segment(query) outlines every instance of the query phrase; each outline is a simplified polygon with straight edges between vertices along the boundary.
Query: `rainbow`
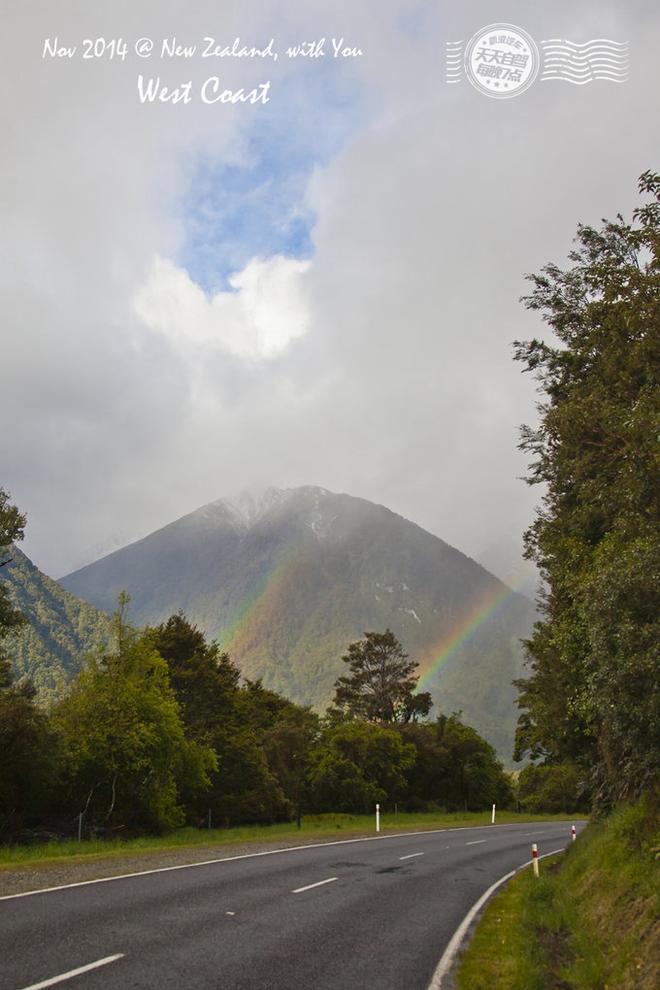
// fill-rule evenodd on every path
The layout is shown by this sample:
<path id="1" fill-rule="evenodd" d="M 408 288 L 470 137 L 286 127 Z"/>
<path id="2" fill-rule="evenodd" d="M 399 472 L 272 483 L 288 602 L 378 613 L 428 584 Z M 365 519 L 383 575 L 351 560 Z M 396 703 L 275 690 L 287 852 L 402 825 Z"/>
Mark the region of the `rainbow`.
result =
<path id="1" fill-rule="evenodd" d="M 431 683 L 442 668 L 501 608 L 515 596 L 528 574 L 522 571 L 512 587 L 499 582 L 496 588 L 476 604 L 454 624 L 426 654 L 426 659 L 421 661 L 422 672 L 415 691 L 428 690 Z M 297 570 L 301 555 L 299 547 L 293 547 L 284 552 L 275 563 L 271 570 L 260 579 L 250 594 L 231 615 L 223 632 L 218 638 L 221 648 L 231 654 L 232 650 L 240 647 L 241 641 L 249 631 L 256 616 L 278 608 L 282 587 L 298 577 Z"/>
<path id="2" fill-rule="evenodd" d="M 295 571 L 296 564 L 300 556 L 300 548 L 294 547 L 284 552 L 275 563 L 271 570 L 266 572 L 256 584 L 253 590 L 240 604 L 230 617 L 224 630 L 218 639 L 221 650 L 231 653 L 249 628 L 256 614 L 276 606 L 278 595 L 283 584 Z"/>
<path id="3" fill-rule="evenodd" d="M 433 658 L 420 677 L 416 690 L 420 691 L 427 690 L 434 677 L 452 656 L 465 644 L 470 641 L 486 622 L 494 616 L 502 606 L 518 593 L 518 587 L 522 582 L 522 578 L 514 583 L 514 587 L 504 586 L 497 589 L 469 611 L 467 615 L 463 616 L 429 653 Z"/>

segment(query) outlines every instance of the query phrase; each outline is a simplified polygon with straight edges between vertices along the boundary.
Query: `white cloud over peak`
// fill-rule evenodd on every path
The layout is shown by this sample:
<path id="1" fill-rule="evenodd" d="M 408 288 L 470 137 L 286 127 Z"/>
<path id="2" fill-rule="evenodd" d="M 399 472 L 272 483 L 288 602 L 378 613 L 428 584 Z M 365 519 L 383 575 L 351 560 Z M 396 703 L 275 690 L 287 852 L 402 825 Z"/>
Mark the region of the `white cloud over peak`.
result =
<path id="1" fill-rule="evenodd" d="M 309 329 L 309 313 L 304 290 L 304 277 L 311 263 L 276 255 L 265 259 L 253 257 L 241 271 L 229 277 L 229 289 L 210 296 L 190 276 L 188 272 L 167 259 L 155 257 L 145 283 L 138 290 L 133 301 L 133 312 L 151 329 L 165 335 L 184 352 L 190 345 L 203 351 L 224 351 L 244 359 L 268 359 L 281 353 L 294 340 L 304 335 Z"/>

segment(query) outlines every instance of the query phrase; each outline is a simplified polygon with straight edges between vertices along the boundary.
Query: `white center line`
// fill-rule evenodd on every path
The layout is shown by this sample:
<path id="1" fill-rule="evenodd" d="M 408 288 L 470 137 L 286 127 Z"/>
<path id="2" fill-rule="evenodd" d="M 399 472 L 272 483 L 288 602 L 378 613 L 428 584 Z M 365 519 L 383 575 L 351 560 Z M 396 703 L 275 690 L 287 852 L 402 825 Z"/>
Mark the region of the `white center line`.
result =
<path id="1" fill-rule="evenodd" d="M 324 885 L 337 880 L 337 877 L 333 877 L 321 881 L 298 888 L 291 892 L 295 894 L 306 891 L 310 889 Z"/>
<path id="2" fill-rule="evenodd" d="M 44 990 L 44 988 L 50 987 L 87 972 L 106 965 L 124 957 L 123 953 L 103 958 L 99 960 L 72 970 L 41 982 L 23 988 L 23 990 Z"/>
<path id="3" fill-rule="evenodd" d="M 474 840 L 466 843 L 466 845 L 469 845 L 482 843 L 487 841 L 486 839 L 483 839 L 479 840 Z"/>
<path id="4" fill-rule="evenodd" d="M 403 856 L 399 857 L 400 860 L 405 860 L 411 858 L 422 856 L 425 854 L 422 852 L 418 852 L 416 853 L 410 854 Z"/>

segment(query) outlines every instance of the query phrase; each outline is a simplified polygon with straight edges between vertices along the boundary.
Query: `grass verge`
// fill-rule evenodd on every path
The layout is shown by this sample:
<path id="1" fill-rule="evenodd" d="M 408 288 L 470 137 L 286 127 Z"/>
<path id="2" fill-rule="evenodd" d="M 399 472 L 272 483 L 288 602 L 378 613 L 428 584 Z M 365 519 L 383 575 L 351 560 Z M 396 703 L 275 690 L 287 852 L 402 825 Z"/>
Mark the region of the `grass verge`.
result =
<path id="1" fill-rule="evenodd" d="M 211 846 L 290 841 L 294 844 L 299 841 L 317 838 L 321 840 L 374 835 L 374 817 L 369 815 L 328 814 L 304 817 L 301 829 L 289 822 L 265 826 L 246 826 L 223 829 L 200 830 L 191 828 L 180 829 L 160 836 L 148 836 L 124 840 L 86 840 L 80 843 L 74 840 L 60 841 L 27 846 L 0 846 L 0 869 L 51 863 L 66 859 L 74 861 L 113 858 L 132 854 Z M 490 824 L 490 812 L 444 814 L 436 812 L 416 813 L 382 814 L 381 819 L 381 834 L 437 828 L 450 828 L 484 826 Z M 531 815 L 502 812 L 497 815 L 497 824 L 504 824 L 554 820 L 573 820 L 564 815 Z"/>
<path id="2" fill-rule="evenodd" d="M 660 865 L 657 858 L 659 840 L 657 818 L 647 801 L 618 811 L 602 823 L 588 827 L 566 854 L 540 861 L 541 876 L 537 881 L 529 868 L 518 875 L 490 902 L 458 967 L 456 982 L 458 990 L 617 990 L 655 990 L 660 984 Z"/>

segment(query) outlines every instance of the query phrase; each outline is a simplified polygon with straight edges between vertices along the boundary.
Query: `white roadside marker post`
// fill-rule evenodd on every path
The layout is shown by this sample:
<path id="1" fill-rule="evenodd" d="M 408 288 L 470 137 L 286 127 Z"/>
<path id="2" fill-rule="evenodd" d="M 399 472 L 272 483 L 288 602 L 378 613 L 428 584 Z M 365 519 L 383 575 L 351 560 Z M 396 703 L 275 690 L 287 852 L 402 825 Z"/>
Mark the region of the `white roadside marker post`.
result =
<path id="1" fill-rule="evenodd" d="M 572 840 L 575 841 L 576 839 L 576 826 L 574 825 L 573 824 L 571 828 Z"/>
<path id="2" fill-rule="evenodd" d="M 492 809 L 491 824 L 495 824 L 496 810 L 496 806 L 493 802 Z"/>
<path id="3" fill-rule="evenodd" d="M 380 832 L 380 806 L 377 802 L 376 807 L 376 833 Z"/>
<path id="4" fill-rule="evenodd" d="M 532 843 L 532 860 L 534 876 L 538 878 L 539 877 L 538 854 L 538 848 L 536 843 Z"/>

